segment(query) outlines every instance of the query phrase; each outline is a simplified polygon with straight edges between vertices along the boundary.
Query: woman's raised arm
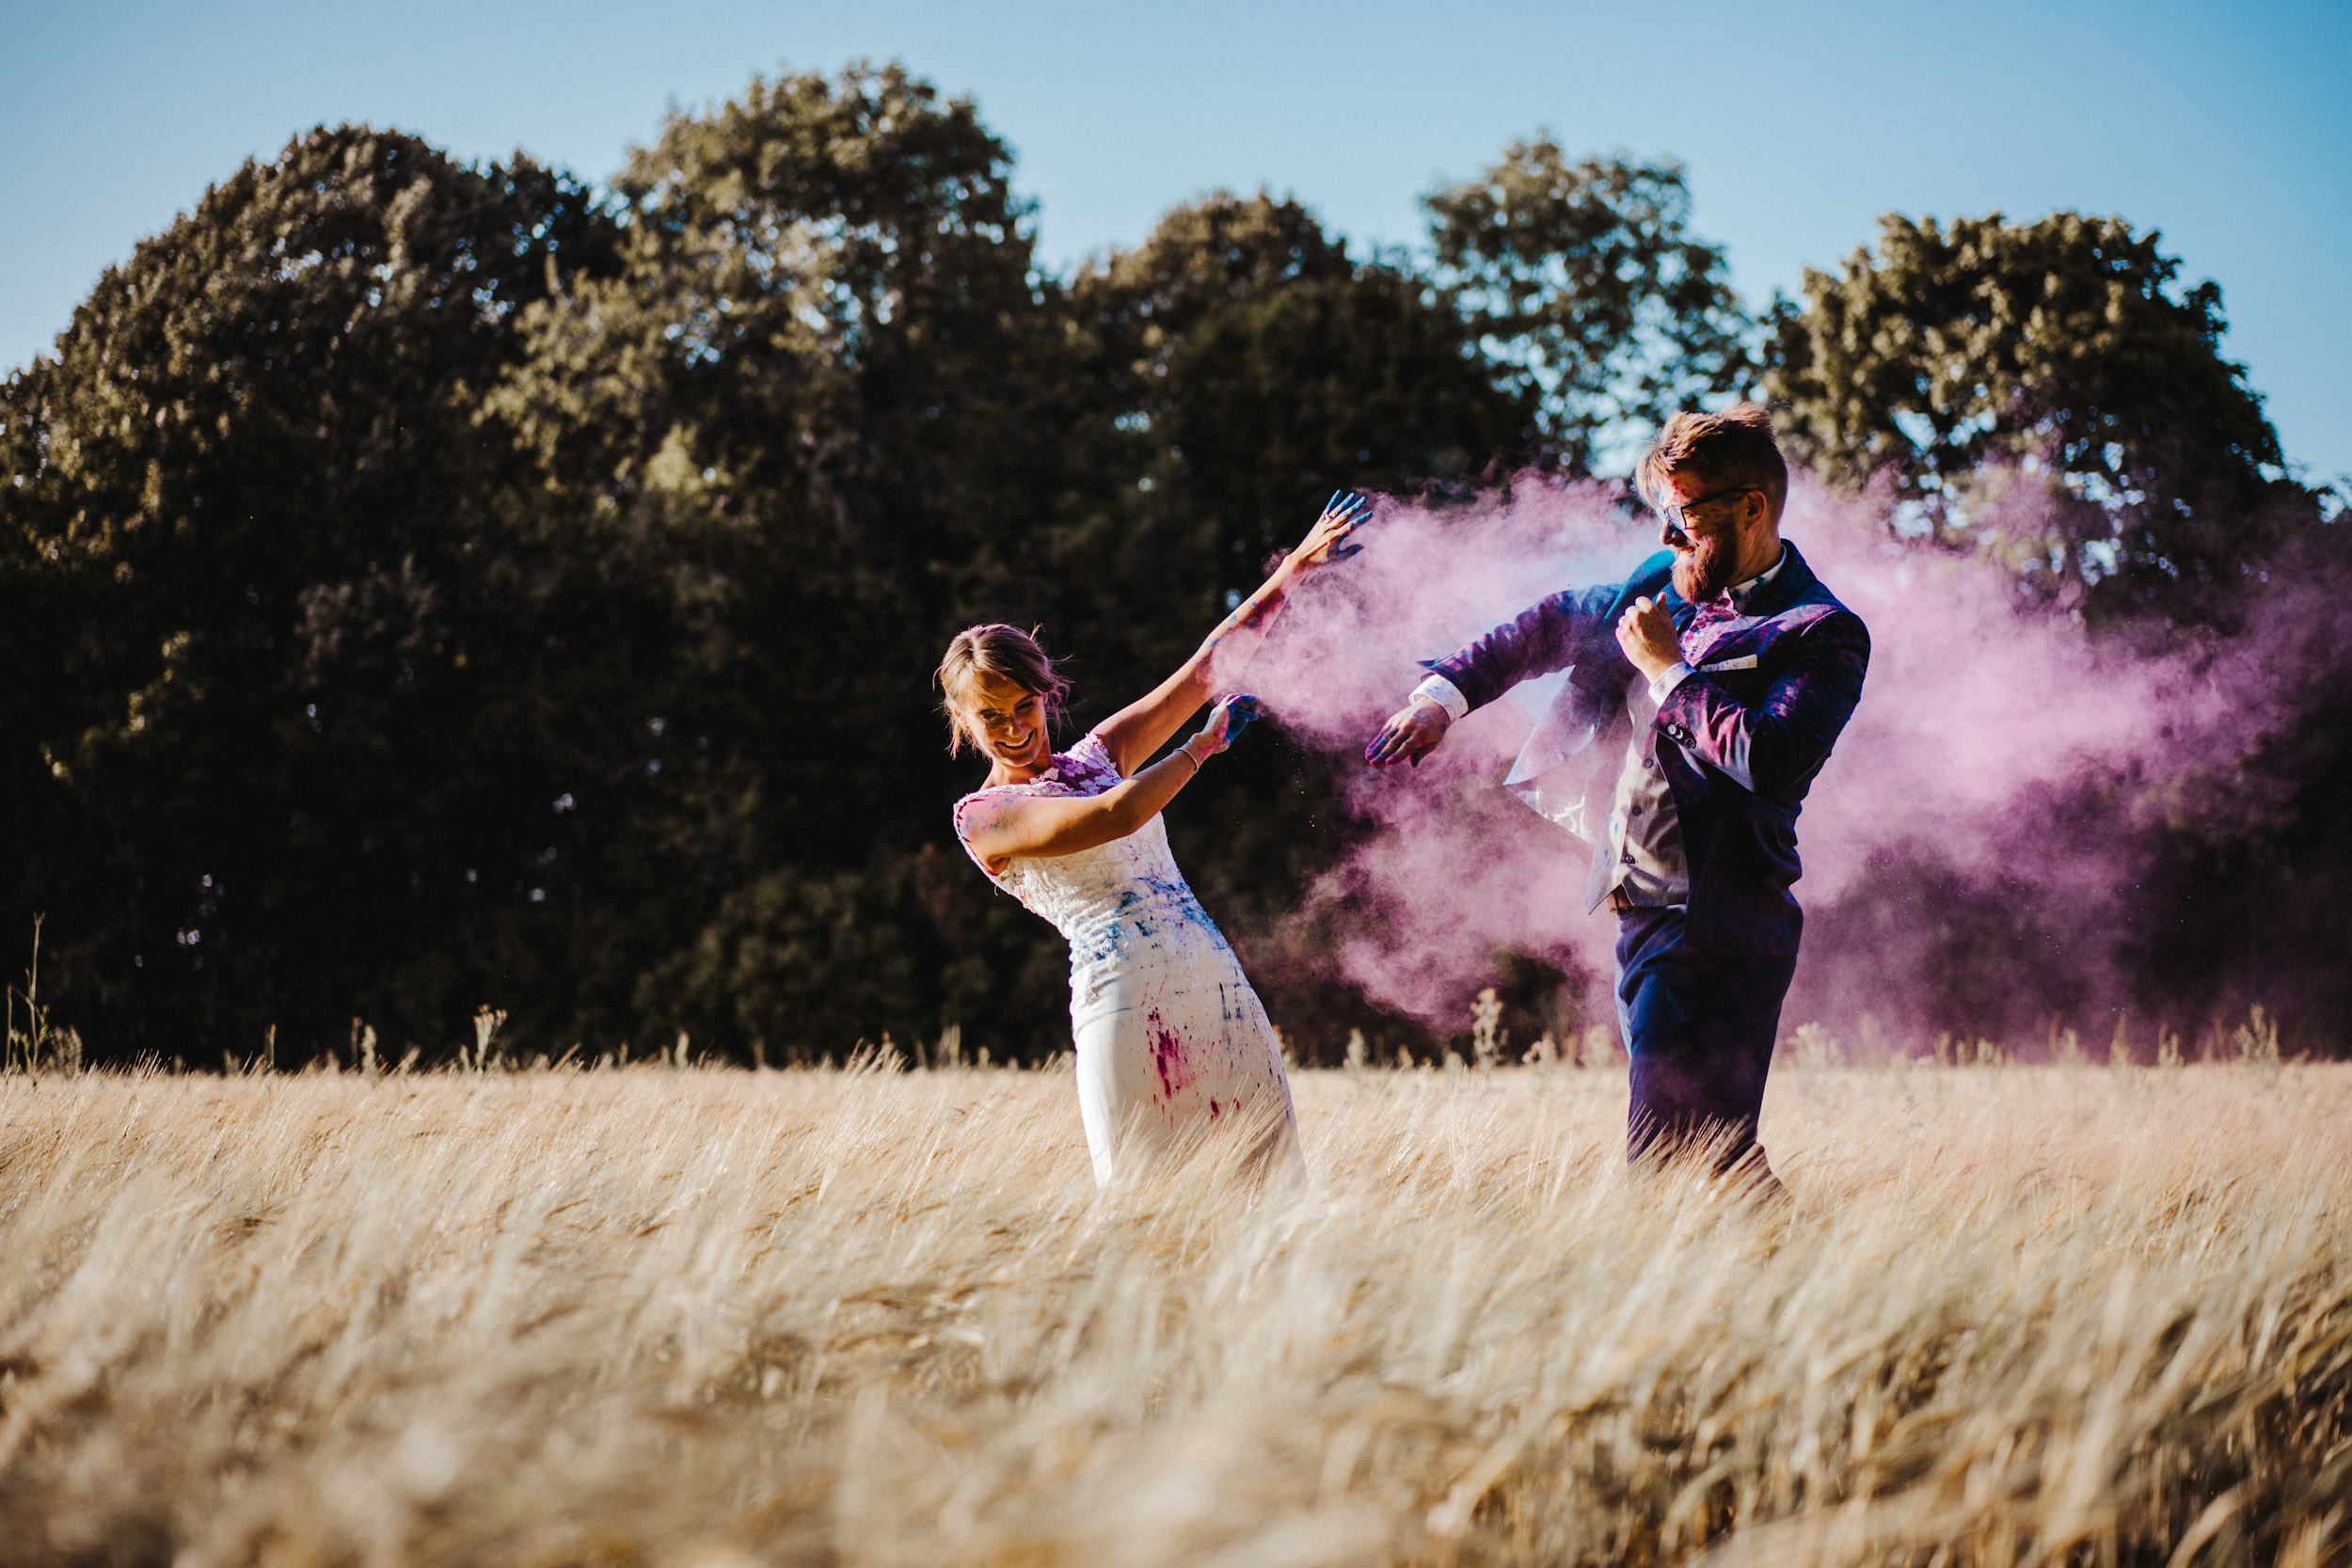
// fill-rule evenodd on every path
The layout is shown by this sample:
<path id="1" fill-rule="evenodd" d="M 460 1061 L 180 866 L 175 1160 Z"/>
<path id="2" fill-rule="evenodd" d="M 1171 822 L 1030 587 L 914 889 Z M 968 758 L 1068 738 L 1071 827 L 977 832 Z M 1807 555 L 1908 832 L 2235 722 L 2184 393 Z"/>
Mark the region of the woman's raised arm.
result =
<path id="1" fill-rule="evenodd" d="M 1336 493 L 1304 540 L 1276 568 L 1260 589 L 1227 616 L 1183 666 L 1148 694 L 1095 728 L 1121 777 L 1130 775 L 1205 703 L 1217 694 L 1219 677 L 1233 678 L 1278 615 L 1295 579 L 1362 547 L 1345 543 L 1350 534 L 1372 515 L 1373 502 L 1359 494 Z"/>
<path id="2" fill-rule="evenodd" d="M 1007 861 L 1018 857 L 1051 857 L 1071 854 L 1127 836 L 1155 816 L 1197 773 L 1206 758 L 1225 750 L 1248 718 L 1246 698 L 1220 701 L 1200 731 L 1158 763 L 1093 797 L 977 799 L 959 816 L 958 831 L 973 852 L 993 874 L 1001 873 Z"/>

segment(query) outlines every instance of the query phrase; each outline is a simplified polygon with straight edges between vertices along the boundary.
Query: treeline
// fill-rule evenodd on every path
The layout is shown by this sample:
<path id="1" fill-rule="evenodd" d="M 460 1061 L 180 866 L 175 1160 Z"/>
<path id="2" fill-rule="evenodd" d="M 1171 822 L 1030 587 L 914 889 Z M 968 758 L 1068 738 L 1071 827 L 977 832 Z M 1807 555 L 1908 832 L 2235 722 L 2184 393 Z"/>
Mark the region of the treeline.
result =
<path id="1" fill-rule="evenodd" d="M 1516 144 L 1477 179 L 1432 196 L 1425 252 L 1360 254 L 1291 200 L 1216 194 L 1173 209 L 1143 242 L 1059 277 L 1039 263 L 1007 150 L 972 110 L 895 69 L 765 79 L 709 113 L 673 117 L 604 191 L 526 161 L 469 166 L 411 135 L 324 128 L 230 177 L 102 280 L 50 354 L 0 388 L 0 932 L 42 930 L 40 997 L 103 1058 L 251 1056 L 274 1029 L 279 1061 L 342 1046 L 363 1018 L 390 1052 L 453 1050 L 478 1005 L 504 1007 L 517 1049 L 669 1044 L 779 1061 L 961 1026 L 966 1048 L 1033 1058 L 1067 1037 L 1059 941 L 982 881 L 947 837 L 946 808 L 973 772 L 947 758 L 927 676 L 952 630 L 981 618 L 1043 623 L 1076 661 L 1082 723 L 1166 671 L 1337 485 L 1467 498 L 1523 472 L 1607 473 L 1666 410 L 1749 392 L 1775 400 L 1793 443 L 1832 476 L 1895 484 L 1903 538 L 2009 561 L 2024 589 L 2141 636 L 2228 624 L 2263 573 L 2331 569 L 2342 541 L 2324 499 L 2291 481 L 2257 398 L 2222 354 L 2218 292 L 2180 287 L 2155 239 L 2111 219 L 1888 221 L 1877 245 L 1756 318 L 1730 290 L 1722 251 L 1692 233 L 1680 168 Z M 1345 841 L 1324 759 L 1276 738 L 1240 751 L 1189 796 L 1177 848 L 1306 1049 L 1333 1053 L 1368 1009 L 1314 981 L 1313 941 L 1277 919 Z M 2323 795 L 2346 782 L 2346 736 L 2325 702 L 2278 759 L 2305 793 L 2285 818 L 2172 855 L 2184 893 L 2241 894 L 2305 925 L 2352 889 L 2352 846 Z M 2149 942 L 2149 981 L 2194 1003 L 2234 983 L 2202 919 Z M 1988 458 L 2036 464 L 2064 504 L 2023 512 L 1971 501 Z M 1520 961 L 1518 1005 L 1560 977 Z M 2342 980 L 2315 1005 L 2352 1019 Z"/>

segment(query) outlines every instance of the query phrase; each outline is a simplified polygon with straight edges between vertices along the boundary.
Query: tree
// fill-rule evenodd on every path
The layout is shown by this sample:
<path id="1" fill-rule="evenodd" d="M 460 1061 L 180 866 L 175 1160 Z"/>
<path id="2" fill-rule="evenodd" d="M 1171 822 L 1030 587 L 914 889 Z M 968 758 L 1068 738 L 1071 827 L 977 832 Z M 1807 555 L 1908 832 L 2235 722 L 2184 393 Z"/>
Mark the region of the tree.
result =
<path id="1" fill-rule="evenodd" d="M 2025 226 L 1994 215 L 1950 222 L 1883 217 L 1877 251 L 1856 250 L 1837 276 L 1807 270 L 1803 309 L 1782 302 L 1768 395 L 1788 408 L 1788 437 L 1824 473 L 1854 485 L 1879 477 L 1894 485 L 1899 526 L 1958 546 L 1983 548 L 2052 593 L 2097 588 L 2099 605 L 2208 614 L 2273 549 L 2288 518 L 2312 512 L 2310 495 L 2285 478 L 2279 443 L 2240 366 L 2221 357 L 2221 292 L 2210 281 L 2177 290 L 2180 263 L 2122 220 L 2059 213 Z"/>
<path id="2" fill-rule="evenodd" d="M 2096 618 L 2116 634 L 2217 649 L 2217 634 L 2257 626 L 2280 724 L 2250 755 L 2217 754 L 2184 733 L 2181 768 L 2161 780 L 2089 775 L 2020 809 L 2055 842 L 2091 823 L 2130 875 L 2063 912 L 2002 879 L 1944 865 L 1926 848 L 1878 868 L 1820 920 L 1830 932 L 1883 931 L 1887 908 L 1934 909 L 1940 946 L 1921 965 L 1941 973 L 1944 1025 L 1959 1024 L 1996 973 L 2013 1023 L 2083 1006 L 2081 959 L 2111 962 L 2131 1006 L 2191 1017 L 2265 1002 L 2321 1029 L 2344 1017 L 2348 990 L 2328 915 L 2352 864 L 2336 803 L 2352 773 L 2352 733 L 2341 719 L 2346 645 L 2330 610 L 2352 580 L 2342 525 L 2326 526 L 2314 497 L 2285 475 L 2279 443 L 2241 367 L 2221 356 L 2224 319 L 2216 284 L 2179 287 L 2180 263 L 2122 220 L 2060 213 L 2037 221 L 1883 219 L 1877 250 L 1856 250 L 1838 274 L 1806 273 L 1804 307 L 1780 303 L 1769 392 L 1788 410 L 1785 438 L 1836 483 L 1888 486 L 1896 531 L 1920 546 L 1979 550 L 2003 562 L 2027 589 Z M 2279 803 L 2261 809 L 2249 778 L 2281 786 Z"/>
<path id="3" fill-rule="evenodd" d="M 1072 447 L 1089 455 L 1054 540 L 1056 577 L 1083 586 L 1056 609 L 1130 652 L 1122 682 L 1152 680 L 1186 654 L 1234 595 L 1255 588 L 1271 555 L 1290 544 L 1335 487 L 1409 490 L 1434 479 L 1463 479 L 1533 436 L 1529 403 L 1498 385 L 1458 317 L 1410 277 L 1382 263 L 1359 264 L 1298 203 L 1260 193 L 1248 198 L 1218 192 L 1170 211 L 1141 245 L 1095 259 L 1072 281 L 1066 304 L 1083 356 L 1089 429 Z"/>
<path id="4" fill-rule="evenodd" d="M 614 183 L 622 228 L 617 264 L 525 313 L 531 349 L 491 404 L 542 464 L 542 489 L 526 503 L 559 531 L 666 582 L 677 641 L 656 708 L 679 781 L 644 829 L 680 856 L 666 882 L 644 877 L 633 955 L 604 976 L 596 1025 L 608 1031 L 680 1027 L 742 1053 L 757 1039 L 780 1056 L 847 1049 L 842 1021 L 870 1001 L 865 1029 L 931 1035 L 968 999 L 943 993 L 939 977 L 956 950 L 922 898 L 921 846 L 942 839 L 961 775 L 948 761 L 928 676 L 949 634 L 998 600 L 1056 496 L 1073 395 L 1050 284 L 1037 276 L 1008 153 L 965 102 L 948 102 L 896 67 L 766 78 L 706 114 L 672 117 Z M 999 1051 L 1028 1040 L 1029 1013 L 1011 1007 Z"/>
<path id="5" fill-rule="evenodd" d="M 1299 203 L 1217 192 L 1170 211 L 1140 245 L 1094 260 L 1070 284 L 1066 308 L 1081 346 L 1086 425 L 1070 445 L 1086 465 L 1074 473 L 1035 578 L 1055 586 L 1042 610 L 1056 647 L 1081 655 L 1077 719 L 1083 723 L 1137 694 L 1170 670 L 1301 532 L 1333 489 L 1350 486 L 1402 492 L 1471 481 L 1499 454 L 1526 450 L 1534 438 L 1533 399 L 1499 382 L 1451 304 L 1393 265 L 1356 261 Z M 1312 956 L 1290 950 L 1295 895 L 1349 841 L 1325 758 L 1287 739 L 1260 731 L 1188 792 L 1170 832 L 1183 864 L 1279 1009 L 1295 1019 L 1338 1017 L 1328 995 L 1311 990 Z M 1283 974 L 1299 975 L 1300 994 L 1281 995 Z"/>
<path id="6" fill-rule="evenodd" d="M 513 547 L 481 504 L 500 484 L 507 458 L 475 425 L 474 404 L 514 349 L 516 316 L 600 252 L 607 228 L 578 183 L 528 163 L 469 168 L 410 136 L 345 126 L 298 138 L 274 163 L 249 163 L 100 282 L 56 346 L 0 392 L 0 635 L 15 675 L 7 701 L 9 905 L 46 911 L 51 971 L 96 1036 L 120 1054 L 225 1046 L 253 1055 L 275 1028 L 305 1053 L 365 1011 L 437 1046 L 489 974 L 537 969 L 555 923 L 543 900 L 563 876 L 546 752 L 579 693 L 566 658 L 516 631 L 518 603 L 549 576 L 544 559 Z"/>
<path id="7" fill-rule="evenodd" d="M 1746 389 L 1752 380 L 1751 323 L 1730 286 L 1723 252 L 1689 231 L 1691 201 L 1680 163 L 1598 156 L 1572 164 L 1548 135 L 1515 143 L 1481 177 L 1427 197 L 1436 257 L 1435 279 L 1513 385 L 1538 400 L 1544 431 L 1570 473 L 1589 474 L 1597 463 L 1622 457 L 1675 411 Z"/>

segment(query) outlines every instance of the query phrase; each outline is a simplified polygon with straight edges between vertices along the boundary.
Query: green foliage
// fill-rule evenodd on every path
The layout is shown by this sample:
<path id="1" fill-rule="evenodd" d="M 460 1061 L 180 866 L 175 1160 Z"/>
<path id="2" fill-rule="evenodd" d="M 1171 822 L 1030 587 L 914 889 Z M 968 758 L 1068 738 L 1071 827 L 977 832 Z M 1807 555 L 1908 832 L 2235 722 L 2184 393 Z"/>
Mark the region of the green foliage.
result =
<path id="1" fill-rule="evenodd" d="M 1056 606 L 1057 623 L 1085 634 L 1090 658 L 1106 640 L 1129 655 L 1112 673 L 1122 690 L 1095 693 L 1113 706 L 1187 654 L 1234 594 L 1255 589 L 1272 554 L 1293 543 L 1333 487 L 1396 489 L 1471 472 L 1530 436 L 1528 404 L 1498 388 L 1457 317 L 1424 298 L 1418 281 L 1386 265 L 1357 265 L 1296 202 L 1218 193 L 1171 211 L 1136 250 L 1117 251 L 1078 274 L 1066 306 L 1084 356 L 1077 367 L 1092 422 L 1081 443 L 1092 455 L 1041 570 L 1076 592 Z"/>
<path id="2" fill-rule="evenodd" d="M 992 552 L 1017 551 L 1055 463 L 1057 338 L 1031 268 L 1004 150 L 963 103 L 948 104 L 896 70 L 766 80 L 703 118 L 675 117 L 617 182 L 623 233 L 616 268 L 545 302 L 523 321 L 530 348 L 489 404 L 544 463 L 545 486 L 530 509 L 668 584 L 669 622 L 682 640 L 667 667 L 664 713 L 713 758 L 715 798 L 684 806 L 696 821 L 740 813 L 752 854 L 839 867 L 862 863 L 879 823 L 914 823 L 930 812 L 949 776 L 930 733 L 929 670 L 965 610 L 966 584 L 991 577 Z"/>
<path id="3" fill-rule="evenodd" d="M 413 139 L 356 129 L 319 133 L 225 184 L 101 287 L 59 348 L 8 387 L 8 642 L 21 668 L 7 784 L 17 819 L 40 826 L 10 846 L 14 898 L 50 912 L 60 989 L 115 1051 L 246 1053 L 275 1024 L 291 1058 L 343 1038 L 357 1011 L 396 1049 L 444 1052 L 485 1000 L 511 1012 L 517 1050 L 691 1033 L 717 1049 L 819 1055 L 883 1027 L 920 1038 L 957 1020 L 1003 1057 L 1052 1050 L 1062 1029 L 1058 942 L 944 848 L 947 803 L 974 781 L 946 755 L 927 676 L 948 634 L 976 618 L 1048 618 L 1102 712 L 1165 673 L 1335 483 L 1403 483 L 1464 467 L 1524 431 L 1523 407 L 1492 386 L 1457 323 L 1393 268 L 1359 267 L 1295 204 L 1216 198 L 1175 214 L 1149 244 L 1065 287 L 1036 274 L 1006 151 L 971 112 L 895 69 L 767 79 L 706 115 L 673 117 L 601 204 L 533 167 L 467 169 Z M 1274 852 L 1301 768 L 1274 746 L 1224 782 L 1232 819 L 1201 874 L 1262 894 L 1295 860 Z"/>
<path id="4" fill-rule="evenodd" d="M 1678 166 L 1566 158 L 1548 139 L 1516 145 L 1480 180 L 1431 197 L 1435 267 L 1355 256 L 1295 200 L 1210 194 L 1063 280 L 1039 272 L 1009 152 L 973 111 L 894 67 L 758 79 L 731 103 L 668 119 L 602 197 L 526 161 L 470 167 L 401 134 L 325 128 L 239 171 L 101 282 L 56 349 L 0 388 L 0 887 L 20 930 L 44 911 L 40 1002 L 108 1056 L 303 1059 L 373 1024 L 388 1055 L 447 1059 L 483 1005 L 510 1015 L 506 1051 L 668 1047 L 780 1061 L 834 1055 L 886 1030 L 910 1046 L 960 1023 L 967 1048 L 1032 1060 L 1067 1043 L 1063 944 L 983 879 L 952 842 L 947 807 L 980 773 L 947 755 L 929 673 L 952 631 L 979 619 L 1041 624 L 1080 681 L 1073 718 L 1091 722 L 1166 674 L 1338 486 L 1454 494 L 1545 448 L 1574 472 L 1611 459 L 1673 408 L 1742 388 L 1754 371 L 1720 251 L 1692 235 Z M 1940 539 L 1991 540 L 2035 572 L 2052 546 L 1964 486 L 1984 458 L 2062 479 L 2065 570 L 2131 587 L 2219 581 L 2267 548 L 2286 487 L 2259 405 L 2217 353 L 2218 297 L 2168 293 L 2174 265 L 2120 226 L 2010 228 L 1907 226 L 1780 315 L 1775 381 L 1819 461 L 1851 474 L 1883 466 Z M 1325 759 L 1263 730 L 1188 793 L 1176 850 L 1285 1019 L 1410 1035 L 1327 983 L 1348 912 L 1296 906 L 1352 837 Z M 1518 965 L 1499 991 L 1514 1038 L 1560 1028 L 1564 977 Z"/>
<path id="5" fill-rule="evenodd" d="M 693 735 L 692 774 L 662 797 L 658 837 L 677 850 L 661 917 L 638 919 L 633 990 L 579 1028 L 660 1034 L 675 1026 L 742 1054 L 756 1041 L 778 1059 L 837 1052 L 882 1028 L 922 1038 L 982 1005 L 1007 1004 L 973 1022 L 976 1041 L 1031 1054 L 1052 1047 L 1063 999 L 970 984 L 975 966 L 1031 974 L 1053 934 L 928 897 L 948 803 L 970 781 L 946 757 L 928 676 L 949 634 L 973 619 L 1034 611 L 1044 529 L 1069 479 L 1079 382 L 1057 292 L 1036 277 L 1006 151 L 971 112 L 894 69 L 766 80 L 704 117 L 674 117 L 617 182 L 623 233 L 615 269 L 538 307 L 523 324 L 532 346 L 490 404 L 541 459 L 545 487 L 528 506 L 670 586 L 655 705 L 674 735 Z"/>
<path id="6" fill-rule="evenodd" d="M 1749 320 L 1730 286 L 1724 253 L 1689 231 L 1690 197 L 1678 161 L 1631 162 L 1620 155 L 1571 162 L 1545 135 L 1512 146 L 1480 178 L 1429 196 L 1439 286 L 1515 386 L 1540 401 L 1545 431 L 1571 472 L 1586 474 L 1602 459 L 1621 458 L 1676 410 L 1722 400 L 1753 380 Z"/>
<path id="7" fill-rule="evenodd" d="M 854 1041 L 890 1035 L 905 1046 L 938 1038 L 944 1021 L 975 1020 L 975 1038 L 990 1043 L 1000 1057 L 1039 1059 L 1066 1045 L 1067 966 L 1059 942 L 1039 937 L 1034 917 L 993 890 L 961 853 L 928 844 L 914 853 L 879 852 L 863 866 L 831 873 L 777 865 L 724 895 L 692 942 L 644 976 L 638 1000 L 642 1015 L 667 1019 L 734 1054 L 779 1063 L 839 1058 Z"/>
<path id="8" fill-rule="evenodd" d="M 2335 808 L 2352 764 L 2341 702 L 2347 641 L 2324 612 L 2352 582 L 2344 530 L 2324 525 L 2317 498 L 2284 474 L 2279 443 L 2239 366 L 2221 356 L 2221 292 L 2210 281 L 2179 288 L 2180 263 L 2122 220 L 2059 213 L 2038 221 L 1883 219 L 1877 251 L 1856 250 L 1838 275 L 1807 272 L 1803 308 L 1780 302 L 1769 392 L 1788 410 L 1788 443 L 1839 483 L 1890 486 L 1898 531 L 1921 546 L 1978 550 L 2002 562 L 2025 589 L 2139 638 L 2262 631 L 2276 681 L 2269 698 L 2287 719 L 2253 756 L 2217 759 L 2211 789 L 2233 804 L 2206 821 L 2126 808 L 2117 781 L 2085 798 L 2032 801 L 2018 834 L 2073 835 L 2091 822 L 2146 869 L 2112 891 L 2113 914 L 2042 907 L 2019 887 L 1962 875 L 1928 857 L 1883 863 L 1818 923 L 1831 951 L 1861 952 L 1883 929 L 1928 928 L 1918 911 L 1934 911 L 1934 951 L 1907 956 L 1907 968 L 1937 977 L 1936 1015 L 1946 1022 L 2016 1029 L 2084 1004 L 2074 951 L 2095 921 L 2111 918 L 2125 934 L 2118 960 L 2136 992 L 2108 1002 L 2195 1011 L 2291 994 L 2303 1016 L 2343 1020 L 2352 1009 L 2328 916 L 2352 863 Z M 2294 803 L 2274 816 L 2245 803 L 2232 773 L 2291 784 Z"/>
<path id="9" fill-rule="evenodd" d="M 1499 384 L 1461 320 L 1417 279 L 1390 265 L 1359 263 L 1297 204 L 1261 193 L 1248 198 L 1218 192 L 1169 212 L 1137 248 L 1114 252 L 1078 274 L 1067 295 L 1092 422 L 1071 450 L 1088 454 L 1035 578 L 1052 590 L 1042 610 L 1057 647 L 1080 654 L 1077 719 L 1089 722 L 1160 679 L 1299 534 L 1334 487 L 1401 491 L 1467 479 L 1498 454 L 1524 449 L 1534 437 L 1531 400 Z M 1312 979 L 1328 969 L 1327 935 L 1293 921 L 1299 892 L 1351 842 L 1326 759 L 1275 733 L 1257 734 L 1192 789 L 1171 832 L 1176 851 L 1274 1004 L 1327 1023 L 1344 1011 Z"/>
<path id="10" fill-rule="evenodd" d="M 2025 226 L 1993 216 L 1948 223 L 1884 217 L 1877 251 L 1856 250 L 1837 276 L 1808 270 L 1803 309 L 1782 302 L 1769 394 L 1788 408 L 1794 444 L 1826 473 L 1857 483 L 1882 476 L 1895 485 L 1908 527 L 1945 542 L 1985 549 L 2054 592 L 2098 587 L 2107 608 L 2209 609 L 2271 550 L 2288 519 L 2311 515 L 2309 495 L 2284 479 L 2277 439 L 2239 366 L 2221 357 L 2221 292 L 2210 281 L 2178 291 L 2179 262 L 2121 220 L 2060 213 Z"/>
<path id="11" fill-rule="evenodd" d="M 468 890 L 546 885 L 535 858 L 557 840 L 544 758 L 548 732 L 572 722 L 582 690 L 538 638 L 534 602 L 559 565 L 508 539 L 484 503 L 506 478 L 504 454 L 475 429 L 473 407 L 515 346 L 516 316 L 600 250 L 607 228 L 575 182 L 527 164 L 468 169 L 410 136 L 349 128 L 302 137 L 272 164 L 250 163 L 99 283 L 56 348 L 6 387 L 0 635 L 17 678 L 7 700 L 10 902 L 47 912 L 56 980 L 117 1053 L 208 1037 L 251 1051 L 273 1022 L 325 1035 L 354 1009 L 454 1006 L 459 981 L 532 960 L 554 924 L 538 907 L 478 901 Z"/>

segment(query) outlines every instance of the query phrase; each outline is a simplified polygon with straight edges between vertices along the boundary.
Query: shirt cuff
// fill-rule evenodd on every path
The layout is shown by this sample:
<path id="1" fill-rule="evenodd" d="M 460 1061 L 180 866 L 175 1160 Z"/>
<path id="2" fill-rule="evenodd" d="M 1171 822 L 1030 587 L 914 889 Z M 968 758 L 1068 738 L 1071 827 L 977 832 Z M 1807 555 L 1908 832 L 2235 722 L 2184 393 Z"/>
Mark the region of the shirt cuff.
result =
<path id="1" fill-rule="evenodd" d="M 1431 673 L 1415 688 L 1408 700 L 1428 700 L 1439 706 L 1447 715 L 1450 722 L 1461 720 L 1470 710 L 1468 701 L 1452 682 L 1440 674 Z"/>
<path id="2" fill-rule="evenodd" d="M 1678 661 L 1649 683 L 1649 695 L 1653 704 L 1661 706 L 1666 699 L 1684 679 L 1696 672 L 1687 661 Z"/>

